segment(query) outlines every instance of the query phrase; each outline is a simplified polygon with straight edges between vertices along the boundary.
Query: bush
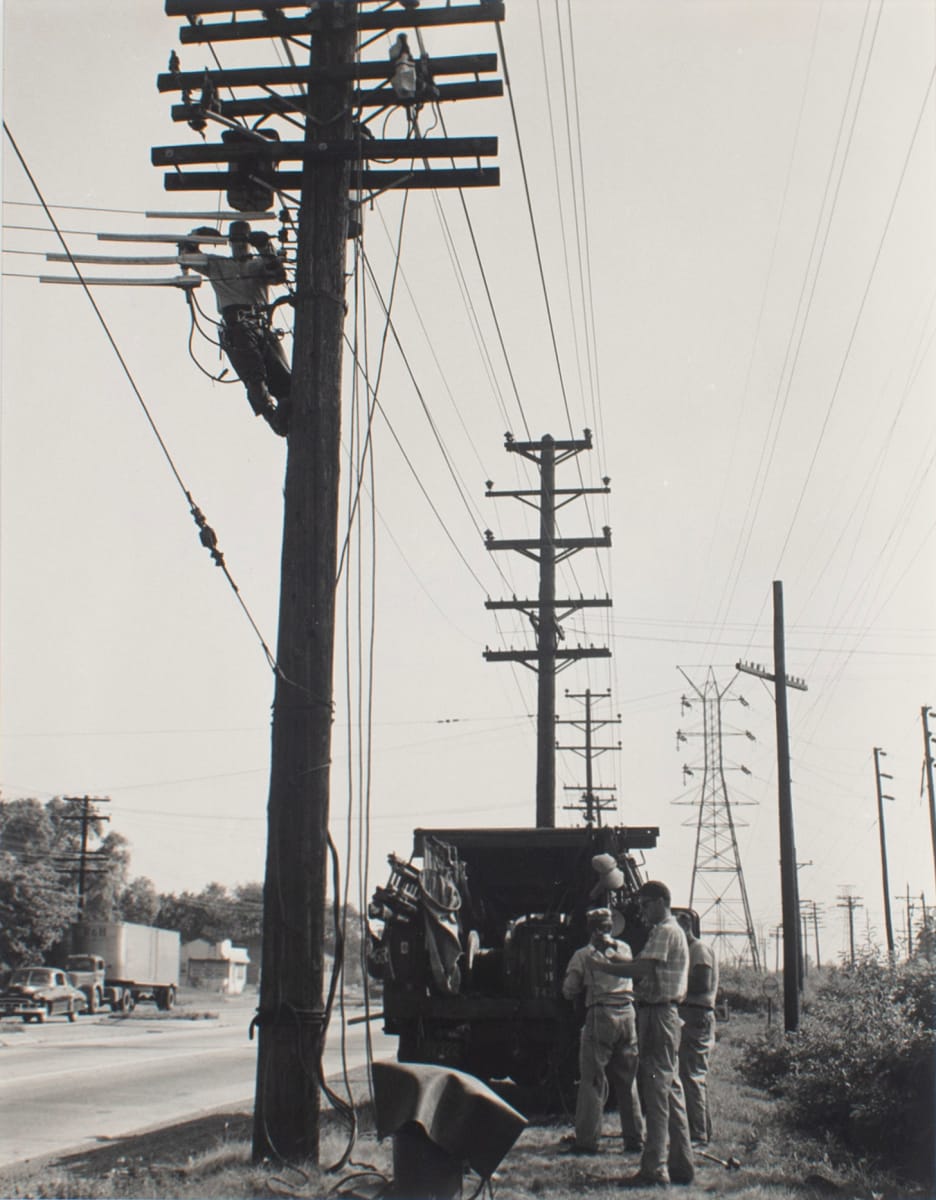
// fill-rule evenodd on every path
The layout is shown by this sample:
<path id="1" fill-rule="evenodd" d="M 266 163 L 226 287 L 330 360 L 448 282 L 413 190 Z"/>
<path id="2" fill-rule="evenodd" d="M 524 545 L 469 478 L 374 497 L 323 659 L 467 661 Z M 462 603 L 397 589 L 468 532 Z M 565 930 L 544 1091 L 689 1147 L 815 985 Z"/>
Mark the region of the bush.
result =
<path id="1" fill-rule="evenodd" d="M 766 1011 L 767 1003 L 767 994 L 765 990 L 765 980 L 769 977 L 748 965 L 720 964 L 719 973 L 718 1003 L 727 1002 L 729 1011 L 754 1013 Z"/>
<path id="2" fill-rule="evenodd" d="M 913 964 L 896 968 L 870 960 L 853 969 L 830 972 L 820 986 L 797 1035 L 764 1035 L 746 1045 L 740 1066 L 746 1080 L 784 1097 L 786 1115 L 799 1129 L 825 1129 L 859 1152 L 875 1154 L 904 1169 L 921 1182 L 932 1182 L 936 1037 L 933 1018 L 936 987 L 931 971 Z"/>

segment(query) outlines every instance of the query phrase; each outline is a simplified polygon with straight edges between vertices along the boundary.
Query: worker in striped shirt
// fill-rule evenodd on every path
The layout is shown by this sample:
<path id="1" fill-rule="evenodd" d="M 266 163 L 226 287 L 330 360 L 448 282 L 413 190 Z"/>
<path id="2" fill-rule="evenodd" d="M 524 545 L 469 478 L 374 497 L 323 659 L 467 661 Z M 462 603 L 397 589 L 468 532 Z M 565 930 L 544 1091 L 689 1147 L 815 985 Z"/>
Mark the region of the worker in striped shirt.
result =
<path id="1" fill-rule="evenodd" d="M 635 980 L 639 1057 L 639 1083 L 646 1123 L 646 1138 L 639 1171 L 624 1182 L 631 1186 L 674 1183 L 689 1184 L 694 1178 L 692 1150 L 678 1060 L 681 1024 L 677 1006 L 685 997 L 688 977 L 689 955 L 686 937 L 670 911 L 671 895 L 667 886 L 659 881 L 647 881 L 637 895 L 643 922 L 651 928 L 649 938 L 637 957 L 629 962 L 602 961 L 596 969 Z"/>

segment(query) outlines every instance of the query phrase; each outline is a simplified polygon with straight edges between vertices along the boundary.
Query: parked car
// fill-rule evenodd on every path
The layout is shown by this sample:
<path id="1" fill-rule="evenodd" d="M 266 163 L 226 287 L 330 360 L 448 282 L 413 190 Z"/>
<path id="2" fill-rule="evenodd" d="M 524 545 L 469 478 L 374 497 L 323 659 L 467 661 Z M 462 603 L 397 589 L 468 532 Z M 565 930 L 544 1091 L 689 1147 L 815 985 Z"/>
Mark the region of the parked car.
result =
<path id="1" fill-rule="evenodd" d="M 87 999 L 82 991 L 74 986 L 66 972 L 58 968 L 33 966 L 15 969 L 10 976 L 0 996 L 0 1017 L 20 1016 L 26 1022 L 32 1020 L 42 1023 L 49 1017 L 59 1013 L 66 1015 L 69 1021 L 74 1021 L 77 1015 L 87 1009 Z"/>

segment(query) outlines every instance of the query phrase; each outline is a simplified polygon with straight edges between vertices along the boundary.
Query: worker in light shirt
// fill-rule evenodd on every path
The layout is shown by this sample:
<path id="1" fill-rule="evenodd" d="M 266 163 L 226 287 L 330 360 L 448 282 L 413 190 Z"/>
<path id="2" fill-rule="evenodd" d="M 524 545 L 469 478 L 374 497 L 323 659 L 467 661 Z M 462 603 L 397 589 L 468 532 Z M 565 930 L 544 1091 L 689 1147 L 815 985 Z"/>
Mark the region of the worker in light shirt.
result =
<path id="1" fill-rule="evenodd" d="M 635 980 L 639 1056 L 638 1076 L 646 1123 L 646 1137 L 639 1171 L 624 1182 L 630 1186 L 694 1182 L 694 1168 L 684 1096 L 679 1074 L 679 1051 L 681 1024 L 677 1005 L 685 999 L 688 978 L 689 954 L 686 937 L 670 911 L 671 893 L 665 884 L 651 880 L 642 886 L 637 896 L 642 919 L 650 928 L 650 937 L 636 958 L 629 962 L 602 961 L 597 969 Z"/>
<path id="2" fill-rule="evenodd" d="M 690 1134 L 693 1145 L 707 1145 L 712 1138 L 712 1120 L 708 1102 L 707 1083 L 710 1056 L 715 1044 L 715 1004 L 718 986 L 718 962 L 711 947 L 694 935 L 689 914 L 681 911 L 676 918 L 687 938 L 690 958 L 686 998 L 678 1010 L 683 1023 L 679 1051 L 680 1077 L 684 1091 Z"/>
<path id="3" fill-rule="evenodd" d="M 570 1149 L 570 1153 L 599 1154 L 604 1110 L 608 1094 L 608 1073 L 613 1082 L 620 1115 L 624 1151 L 639 1152 L 643 1146 L 644 1125 L 636 1083 L 638 1052 L 633 987 L 630 979 L 617 978 L 601 971 L 598 964 L 605 958 L 623 961 L 632 958 L 629 945 L 612 937 L 612 913 L 607 907 L 589 910 L 586 917 L 589 941 L 571 956 L 561 990 L 568 1001 L 584 995 L 586 1016 L 580 1039 L 579 1078 L 575 1118 L 575 1140 Z"/>

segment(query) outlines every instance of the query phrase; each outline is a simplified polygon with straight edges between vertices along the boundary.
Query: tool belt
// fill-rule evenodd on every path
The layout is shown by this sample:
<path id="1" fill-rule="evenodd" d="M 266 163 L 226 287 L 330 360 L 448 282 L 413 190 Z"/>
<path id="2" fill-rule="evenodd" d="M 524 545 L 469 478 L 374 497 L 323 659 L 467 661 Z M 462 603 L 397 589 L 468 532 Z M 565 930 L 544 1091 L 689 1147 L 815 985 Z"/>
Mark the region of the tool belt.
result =
<path id="1" fill-rule="evenodd" d="M 228 305 L 221 310 L 222 321 L 226 326 L 231 327 L 237 324 L 251 324 L 264 328 L 268 325 L 266 309 L 262 307 L 246 305 Z"/>

